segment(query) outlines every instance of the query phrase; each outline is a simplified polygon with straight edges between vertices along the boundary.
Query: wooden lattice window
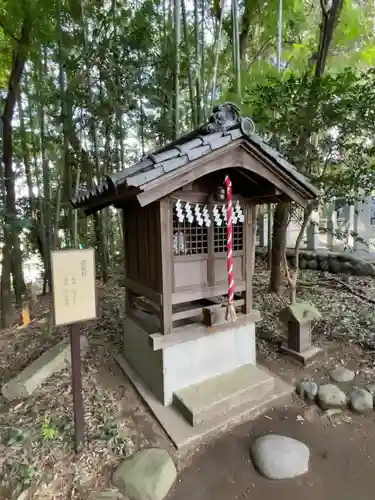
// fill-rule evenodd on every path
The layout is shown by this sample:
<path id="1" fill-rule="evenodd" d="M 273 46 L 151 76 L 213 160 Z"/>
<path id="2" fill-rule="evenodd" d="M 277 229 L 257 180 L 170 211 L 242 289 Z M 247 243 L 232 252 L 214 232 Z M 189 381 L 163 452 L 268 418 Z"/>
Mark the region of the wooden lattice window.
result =
<path id="1" fill-rule="evenodd" d="M 208 253 L 208 229 L 205 225 L 200 225 L 196 218 L 190 221 L 185 218 L 181 221 L 178 217 L 175 209 L 173 212 L 173 250 L 175 256 L 206 254 Z"/>
<path id="2" fill-rule="evenodd" d="M 225 224 L 219 226 L 214 226 L 214 253 L 226 252 L 227 244 L 227 228 Z M 238 222 L 232 226 L 233 230 L 233 251 L 243 251 L 243 223 Z"/>
<path id="3" fill-rule="evenodd" d="M 213 238 L 214 253 L 221 253 L 226 252 L 227 239 L 226 216 L 225 205 L 220 206 L 216 205 L 210 206 L 201 204 L 182 202 L 178 201 L 174 204 L 173 215 L 173 248 L 175 256 L 197 255 L 202 254 L 208 254 L 208 235 Z M 244 219 L 242 209 L 237 201 L 233 208 L 233 251 L 243 251 L 243 223 Z"/>

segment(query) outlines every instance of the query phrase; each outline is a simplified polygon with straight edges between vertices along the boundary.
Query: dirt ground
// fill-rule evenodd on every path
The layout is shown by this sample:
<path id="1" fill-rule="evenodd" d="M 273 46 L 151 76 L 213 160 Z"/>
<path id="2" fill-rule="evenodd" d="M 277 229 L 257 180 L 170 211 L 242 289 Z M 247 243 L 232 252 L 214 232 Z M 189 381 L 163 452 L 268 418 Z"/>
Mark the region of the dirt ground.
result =
<path id="1" fill-rule="evenodd" d="M 333 425 L 312 408 L 305 408 L 298 402 L 289 407 L 282 407 L 267 413 L 253 422 L 249 422 L 237 428 L 232 432 L 220 438 L 196 454 L 191 464 L 183 470 L 169 500 L 236 500 L 240 499 L 285 500 L 297 499 L 316 500 L 373 500 L 375 485 L 374 465 L 375 455 L 375 430 L 374 417 L 356 417 L 349 423 L 341 422 Z M 309 446 L 311 452 L 309 473 L 292 480 L 271 481 L 261 476 L 255 469 L 250 459 L 249 450 L 256 437 L 271 432 L 295 438 Z"/>
<path id="2" fill-rule="evenodd" d="M 374 498 L 375 480 L 374 470 L 375 456 L 375 414 L 371 412 L 364 416 L 354 414 L 348 410 L 339 415 L 330 418 L 315 405 L 309 406 L 295 395 L 292 404 L 272 409 L 257 419 L 240 426 L 196 451 L 190 458 L 189 462 L 181 460 L 182 470 L 177 484 L 168 500 L 206 500 L 210 499 L 221 500 L 253 499 L 272 500 L 290 500 L 304 497 L 308 500 L 369 500 Z M 303 378 L 312 379 L 319 384 L 330 383 L 328 372 L 340 363 L 356 372 L 354 382 L 336 384 L 348 394 L 353 387 L 365 387 L 375 379 L 373 352 L 364 350 L 358 346 L 330 341 L 322 344 L 325 352 L 318 362 L 306 368 L 292 362 L 275 348 L 266 353 L 258 353 L 258 361 L 283 379 L 294 385 Z M 309 473 L 294 480 L 272 481 L 261 476 L 255 469 L 250 458 L 250 447 L 257 437 L 270 433 L 274 433 L 298 439 L 308 445 L 311 453 Z"/>
<path id="3" fill-rule="evenodd" d="M 17 500 L 22 492 L 29 491 L 28 500 L 86 500 L 91 491 L 104 490 L 110 486 L 111 474 L 120 461 L 141 448 L 154 446 L 168 449 L 176 461 L 181 475 L 169 500 L 230 500 L 265 496 L 263 500 L 303 497 L 336 500 L 366 500 L 373 497 L 375 482 L 373 458 L 375 447 L 375 412 L 363 418 L 346 412 L 334 425 L 314 407 L 307 407 L 298 399 L 288 408 L 281 407 L 220 437 L 183 455 L 177 452 L 113 359 L 113 354 L 122 351 L 121 308 L 124 290 L 112 283 L 105 287 L 98 285 L 100 304 L 98 320 L 84 325 L 81 330 L 88 338 L 90 347 L 82 366 L 87 440 L 85 451 L 78 457 L 73 453 L 73 435 L 71 377 L 69 368 L 52 377 L 32 396 L 23 401 L 8 403 L 0 395 L 0 500 Z M 261 311 L 263 318 L 257 329 L 258 361 L 293 385 L 306 376 L 320 383 L 327 381 L 329 368 L 342 364 L 356 372 L 355 385 L 362 387 L 375 380 L 375 320 L 374 307 L 345 290 L 321 286 L 319 273 L 305 273 L 304 280 L 313 283 L 299 292 L 300 297 L 315 303 L 324 315 L 313 329 L 314 343 L 323 347 L 325 354 L 319 363 L 305 370 L 278 353 L 278 345 L 284 333 L 278 319 L 278 311 L 287 301 L 287 290 L 279 297 L 267 293 L 268 273 L 260 263 L 257 267 L 254 292 L 255 307 Z M 311 471 L 304 477 L 291 481 L 272 482 L 264 479 L 254 470 L 249 458 L 249 448 L 256 436 L 271 431 L 300 439 L 311 447 Z M 9 380 L 55 343 L 68 336 L 67 328 L 47 329 L 46 322 L 50 306 L 48 298 L 40 298 L 37 316 L 41 321 L 23 329 L 15 328 L 0 333 L 0 384 Z M 364 295 L 375 299 L 375 281 L 369 278 L 353 279 L 349 283 Z M 352 386 L 342 387 L 348 392 Z"/>

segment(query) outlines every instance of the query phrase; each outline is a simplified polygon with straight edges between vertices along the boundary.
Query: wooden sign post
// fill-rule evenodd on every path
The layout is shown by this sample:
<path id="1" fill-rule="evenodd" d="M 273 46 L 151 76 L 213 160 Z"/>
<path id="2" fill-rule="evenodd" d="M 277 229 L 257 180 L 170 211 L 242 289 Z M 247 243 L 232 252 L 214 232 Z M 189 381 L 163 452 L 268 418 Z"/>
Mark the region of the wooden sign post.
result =
<path id="1" fill-rule="evenodd" d="M 84 409 L 82 391 L 80 322 L 96 319 L 95 259 L 94 249 L 68 249 L 51 251 L 53 310 L 55 326 L 70 325 L 70 335 L 72 370 L 72 385 L 74 412 L 76 448 L 77 453 L 81 451 L 85 442 L 84 423 Z"/>

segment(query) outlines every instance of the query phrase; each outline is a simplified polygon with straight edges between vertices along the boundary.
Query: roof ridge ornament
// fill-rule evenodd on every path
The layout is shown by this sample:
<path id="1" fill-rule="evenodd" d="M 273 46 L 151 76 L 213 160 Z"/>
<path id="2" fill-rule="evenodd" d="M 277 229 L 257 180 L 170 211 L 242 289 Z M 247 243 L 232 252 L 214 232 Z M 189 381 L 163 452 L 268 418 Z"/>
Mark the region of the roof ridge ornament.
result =
<path id="1" fill-rule="evenodd" d="M 241 113 L 240 108 L 235 104 L 231 102 L 225 102 L 225 103 L 217 105 L 213 107 L 212 113 L 207 124 L 203 125 L 202 129 L 203 133 L 210 134 L 219 131 L 224 131 L 229 129 L 239 124 L 241 117 L 240 118 Z"/>
<path id="2" fill-rule="evenodd" d="M 244 135 L 249 137 L 253 134 L 255 133 L 255 125 L 252 119 L 248 117 L 243 117 L 241 118 L 240 119 L 240 127 L 241 131 Z"/>

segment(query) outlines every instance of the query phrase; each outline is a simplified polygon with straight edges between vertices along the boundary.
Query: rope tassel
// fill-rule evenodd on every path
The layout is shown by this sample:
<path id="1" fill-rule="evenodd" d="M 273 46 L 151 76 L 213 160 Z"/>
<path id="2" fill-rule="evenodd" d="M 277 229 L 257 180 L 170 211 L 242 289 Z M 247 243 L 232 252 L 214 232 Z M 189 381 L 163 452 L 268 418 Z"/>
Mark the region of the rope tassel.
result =
<path id="1" fill-rule="evenodd" d="M 227 177 L 226 175 L 225 180 L 227 199 L 226 222 L 227 220 L 227 261 L 228 283 L 228 304 L 226 314 L 226 320 L 232 322 L 236 321 L 236 313 L 234 303 L 234 292 L 235 288 L 234 284 L 233 263 L 233 240 L 232 238 L 233 234 L 232 219 L 233 215 L 232 194 L 232 184 L 228 175 Z"/>

